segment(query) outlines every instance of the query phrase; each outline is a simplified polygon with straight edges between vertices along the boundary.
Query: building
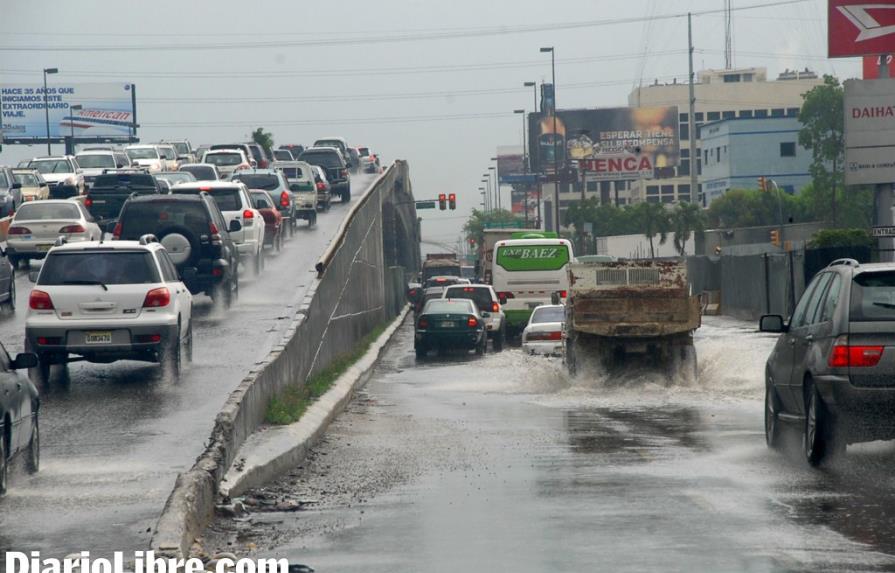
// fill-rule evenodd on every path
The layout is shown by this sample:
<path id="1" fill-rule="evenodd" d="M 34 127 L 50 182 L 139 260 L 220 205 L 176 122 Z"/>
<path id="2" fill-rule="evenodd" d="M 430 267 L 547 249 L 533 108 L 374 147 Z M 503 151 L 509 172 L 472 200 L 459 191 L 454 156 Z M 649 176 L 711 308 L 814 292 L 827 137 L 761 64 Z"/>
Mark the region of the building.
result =
<path id="1" fill-rule="evenodd" d="M 775 81 L 767 81 L 765 68 L 743 68 L 726 70 L 706 70 L 698 73 L 695 89 L 695 123 L 697 132 L 707 123 L 738 118 L 796 118 L 803 101 L 803 94 L 824 81 L 811 71 L 784 71 Z M 630 182 L 622 195 L 632 203 L 645 201 L 672 202 L 690 199 L 691 144 L 688 110 L 689 87 L 686 83 L 656 84 L 635 88 L 629 96 L 629 106 L 650 106 L 675 105 L 679 106 L 681 158 L 680 165 L 657 173 L 657 178 Z M 698 154 L 695 167 L 698 174 L 702 168 L 702 154 Z M 700 201 L 707 204 L 700 190 Z"/>
<path id="2" fill-rule="evenodd" d="M 705 206 L 731 189 L 754 189 L 758 187 L 757 179 L 762 176 L 772 178 L 782 192 L 794 194 L 811 181 L 809 169 L 812 161 L 811 152 L 798 144 L 798 133 L 802 125 L 795 116 L 761 118 L 736 118 L 707 123 L 699 130 L 702 160 L 702 172 L 699 179 L 703 192 Z M 647 201 L 658 195 L 658 191 L 646 184 Z"/>

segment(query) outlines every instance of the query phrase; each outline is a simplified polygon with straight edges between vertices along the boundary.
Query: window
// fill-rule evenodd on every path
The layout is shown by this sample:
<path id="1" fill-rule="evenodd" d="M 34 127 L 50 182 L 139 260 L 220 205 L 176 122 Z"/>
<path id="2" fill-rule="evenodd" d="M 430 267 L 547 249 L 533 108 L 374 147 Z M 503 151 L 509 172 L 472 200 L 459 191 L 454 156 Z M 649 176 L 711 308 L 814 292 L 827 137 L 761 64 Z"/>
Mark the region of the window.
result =
<path id="1" fill-rule="evenodd" d="M 680 149 L 680 157 L 685 158 L 689 158 L 690 156 L 690 152 L 689 148 L 684 148 Z"/>
<path id="2" fill-rule="evenodd" d="M 697 175 L 701 175 L 702 173 L 702 162 L 698 157 L 697 162 Z"/>
<path id="3" fill-rule="evenodd" d="M 796 157 L 796 149 L 795 142 L 780 142 L 780 157 Z"/>
<path id="4" fill-rule="evenodd" d="M 720 112 L 714 111 L 712 112 L 708 112 L 707 115 L 707 120 L 710 121 L 716 121 L 720 119 Z"/>
<path id="5" fill-rule="evenodd" d="M 751 82 L 753 79 L 753 74 L 751 73 L 744 73 L 742 76 L 742 81 L 747 82 Z"/>
<path id="6" fill-rule="evenodd" d="M 695 115 L 695 120 L 696 122 L 700 122 L 704 121 L 704 113 L 702 112 L 696 112 Z"/>
<path id="7" fill-rule="evenodd" d="M 679 134 L 680 140 L 684 141 L 689 140 L 689 125 L 685 123 L 679 125 Z"/>
<path id="8" fill-rule="evenodd" d="M 742 118 L 752 118 L 753 116 L 753 111 L 751 110 L 740 110 L 739 113 L 739 117 Z"/>
<path id="9" fill-rule="evenodd" d="M 704 158 L 703 160 L 707 165 L 709 161 L 709 150 L 703 150 Z"/>
<path id="10" fill-rule="evenodd" d="M 597 191 L 598 187 L 598 182 L 596 181 L 587 181 L 586 184 L 586 190 L 594 192 Z"/>
<path id="11" fill-rule="evenodd" d="M 721 156 L 721 149 L 722 148 L 719 147 L 715 148 L 716 156 L 716 162 L 720 162 Z"/>
<path id="12" fill-rule="evenodd" d="M 164 251 L 158 251 L 157 254 L 158 260 L 162 273 L 163 282 L 175 282 L 179 281 L 178 274 L 174 265 L 170 259 L 168 253 Z"/>
<path id="13" fill-rule="evenodd" d="M 689 159 L 681 159 L 679 165 L 677 169 L 677 176 L 688 176 L 690 173 L 690 163 Z"/>
<path id="14" fill-rule="evenodd" d="M 785 109 L 783 108 L 775 108 L 771 110 L 771 117 L 784 117 L 785 113 Z"/>
<path id="15" fill-rule="evenodd" d="M 755 110 L 754 115 L 757 118 L 764 118 L 768 117 L 768 110 L 764 109 L 759 109 Z"/>
<path id="16" fill-rule="evenodd" d="M 673 194 L 668 196 L 662 196 L 661 201 L 663 203 L 672 203 L 674 202 L 674 198 Z"/>
<path id="17" fill-rule="evenodd" d="M 649 195 L 658 195 L 659 193 L 659 187 L 655 185 L 648 185 L 646 188 L 646 194 Z"/>
<path id="18" fill-rule="evenodd" d="M 741 75 L 739 74 L 724 74 L 723 79 L 724 83 L 731 83 L 740 82 L 741 80 Z"/>
<path id="19" fill-rule="evenodd" d="M 645 199 L 647 203 L 659 203 L 659 197 L 657 196 L 649 196 Z"/>
<path id="20" fill-rule="evenodd" d="M 850 311 L 850 322 L 877 321 L 890 321 L 895 320 L 895 272 L 889 271 L 882 272 L 866 272 L 858 274 L 854 277 L 851 290 Z"/>
<path id="21" fill-rule="evenodd" d="M 684 123 L 688 122 L 688 113 L 680 113 L 679 116 L 679 121 L 680 123 Z"/>
<path id="22" fill-rule="evenodd" d="M 789 117 L 798 117 L 800 109 L 796 107 L 793 108 L 787 108 L 786 111 L 786 116 Z"/>
<path id="23" fill-rule="evenodd" d="M 727 110 L 729 111 L 723 111 L 722 114 L 722 118 L 725 119 L 732 119 L 736 117 L 736 112 L 731 110 Z"/>
<path id="24" fill-rule="evenodd" d="M 829 278 L 830 273 L 821 273 L 815 277 L 809 285 L 799 302 L 793 314 L 791 324 L 791 328 L 796 328 L 807 325 L 813 315 L 820 297 L 820 293 L 826 285 L 826 282 Z"/>
<path id="25" fill-rule="evenodd" d="M 662 185 L 661 188 L 661 194 L 664 196 L 674 196 L 674 185 Z"/>
<path id="26" fill-rule="evenodd" d="M 824 301 L 820 318 L 820 322 L 827 322 L 831 320 L 838 304 L 842 281 L 840 275 L 836 274 L 832 280 Z"/>
<path id="27" fill-rule="evenodd" d="M 680 200 L 685 201 L 689 201 L 690 189 L 690 184 L 679 184 L 678 187 L 678 196 Z"/>
<path id="28" fill-rule="evenodd" d="M 83 252 L 73 251 L 49 255 L 39 276 L 39 284 L 50 286 L 72 284 L 105 284 L 109 285 L 126 284 L 146 284 L 160 282 L 150 253 L 143 251 L 138 252 L 117 250 L 102 252 Z"/>

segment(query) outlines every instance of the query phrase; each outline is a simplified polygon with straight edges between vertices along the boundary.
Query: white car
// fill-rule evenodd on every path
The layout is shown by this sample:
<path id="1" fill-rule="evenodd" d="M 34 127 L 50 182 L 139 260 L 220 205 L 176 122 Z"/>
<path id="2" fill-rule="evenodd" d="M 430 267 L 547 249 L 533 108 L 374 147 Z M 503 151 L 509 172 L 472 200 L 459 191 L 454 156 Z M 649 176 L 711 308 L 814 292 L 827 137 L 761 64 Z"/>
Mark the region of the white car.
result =
<path id="1" fill-rule="evenodd" d="M 532 354 L 561 355 L 563 351 L 563 335 L 565 319 L 565 306 L 560 304 L 556 305 L 540 305 L 534 309 L 522 334 L 522 348 L 525 353 Z"/>
<path id="2" fill-rule="evenodd" d="M 263 217 L 251 200 L 248 189 L 245 184 L 239 181 L 230 182 L 222 181 L 213 182 L 205 181 L 203 182 L 183 183 L 175 185 L 171 188 L 171 194 L 197 194 L 201 192 L 207 193 L 213 198 L 229 226 L 233 220 L 240 221 L 241 230 L 229 232 L 230 236 L 237 249 L 240 258 L 252 258 L 255 275 L 260 274 L 263 266 L 265 225 Z"/>
<path id="3" fill-rule="evenodd" d="M 318 199 L 314 168 L 305 161 L 274 161 L 271 168 L 281 170 L 287 179 L 295 208 L 295 215 L 297 219 L 303 219 L 308 221 L 310 227 L 316 223 Z"/>
<path id="4" fill-rule="evenodd" d="M 468 299 L 473 301 L 480 312 L 486 312 L 490 315 L 485 319 L 487 336 L 491 339 L 495 351 L 502 351 L 506 338 L 506 324 L 505 317 L 496 293 L 490 285 L 482 284 L 458 284 L 444 287 L 442 298 L 459 299 Z"/>
<path id="5" fill-rule="evenodd" d="M 165 168 L 161 171 L 175 171 L 179 169 L 181 162 L 178 158 L 178 154 L 175 148 L 172 144 L 161 144 L 155 144 L 165 163 Z"/>
<path id="6" fill-rule="evenodd" d="M 43 200 L 22 204 L 11 221 L 7 233 L 7 253 L 9 261 L 15 269 L 19 261 L 44 258 L 56 241 L 61 236 L 71 243 L 99 240 L 102 236 L 102 231 L 84 205 L 74 200 Z"/>
<path id="7" fill-rule="evenodd" d="M 64 199 L 85 194 L 85 181 L 81 169 L 74 156 L 66 155 L 63 156 L 33 158 L 25 166 L 38 171 L 49 185 L 49 197 L 55 199 Z"/>
<path id="8" fill-rule="evenodd" d="M 200 162 L 217 166 L 221 180 L 229 178 L 235 171 L 242 169 L 248 169 L 254 166 L 254 160 L 250 160 L 241 149 L 219 149 L 206 151 L 203 156 Z"/>
<path id="9" fill-rule="evenodd" d="M 119 169 L 126 168 L 131 166 L 131 159 L 122 151 L 107 149 L 94 149 L 81 151 L 75 157 L 82 171 L 86 186 L 91 186 L 96 177 L 102 174 L 107 169 Z"/>
<path id="10" fill-rule="evenodd" d="M 166 161 L 162 155 L 158 147 L 154 145 L 133 145 L 125 147 L 125 152 L 131 160 L 136 166 L 148 169 L 150 173 L 156 173 L 168 170 Z"/>
<path id="11" fill-rule="evenodd" d="M 94 363 L 107 363 L 124 359 L 158 362 L 171 374 L 179 376 L 183 362 L 192 359 L 192 296 L 179 277 L 164 247 L 150 234 L 137 241 L 115 241 L 60 244 L 52 248 L 39 272 L 29 276 L 37 283 L 30 295 L 25 328 L 25 347 L 38 355 L 39 365 L 34 371 L 43 383 L 47 381 L 51 365 L 68 363 L 72 354 Z"/>

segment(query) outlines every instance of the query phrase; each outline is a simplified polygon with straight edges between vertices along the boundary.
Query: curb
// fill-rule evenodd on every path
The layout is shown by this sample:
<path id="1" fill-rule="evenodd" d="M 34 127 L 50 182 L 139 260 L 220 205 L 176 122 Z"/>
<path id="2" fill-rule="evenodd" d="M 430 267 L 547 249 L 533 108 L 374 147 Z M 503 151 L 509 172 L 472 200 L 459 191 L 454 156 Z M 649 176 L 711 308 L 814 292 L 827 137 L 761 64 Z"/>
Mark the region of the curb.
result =
<path id="1" fill-rule="evenodd" d="M 285 426 L 275 426 L 253 433 L 238 450 L 234 459 L 243 462 L 229 467 L 219 487 L 220 496 L 230 498 L 237 497 L 246 491 L 269 482 L 287 473 L 301 463 L 309 451 L 321 438 L 330 424 L 344 409 L 354 396 L 356 390 L 366 384 L 383 350 L 406 318 L 410 308 L 406 305 L 403 310 L 374 342 L 366 353 L 335 381 L 332 387 L 306 410 L 299 421 Z"/>

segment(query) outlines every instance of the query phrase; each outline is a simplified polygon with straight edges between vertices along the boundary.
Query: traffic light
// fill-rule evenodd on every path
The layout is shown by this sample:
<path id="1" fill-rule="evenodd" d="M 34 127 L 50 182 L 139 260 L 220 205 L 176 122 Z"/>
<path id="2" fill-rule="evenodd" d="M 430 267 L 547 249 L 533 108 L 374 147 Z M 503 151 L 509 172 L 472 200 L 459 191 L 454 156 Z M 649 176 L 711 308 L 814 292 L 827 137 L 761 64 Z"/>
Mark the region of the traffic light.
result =
<path id="1" fill-rule="evenodd" d="M 446 204 L 447 198 L 446 194 L 442 193 L 438 195 L 439 209 L 441 210 L 445 210 L 446 208 Z"/>
<path id="2" fill-rule="evenodd" d="M 455 193 L 451 193 L 450 195 L 449 193 L 449 207 L 452 211 L 456 209 L 456 195 Z"/>
<path id="3" fill-rule="evenodd" d="M 766 192 L 767 190 L 767 182 L 766 178 L 763 176 L 758 178 L 759 188 L 761 192 Z"/>
<path id="4" fill-rule="evenodd" d="M 780 231 L 775 229 L 770 231 L 770 242 L 774 245 L 779 247 L 781 245 L 780 236 Z"/>

